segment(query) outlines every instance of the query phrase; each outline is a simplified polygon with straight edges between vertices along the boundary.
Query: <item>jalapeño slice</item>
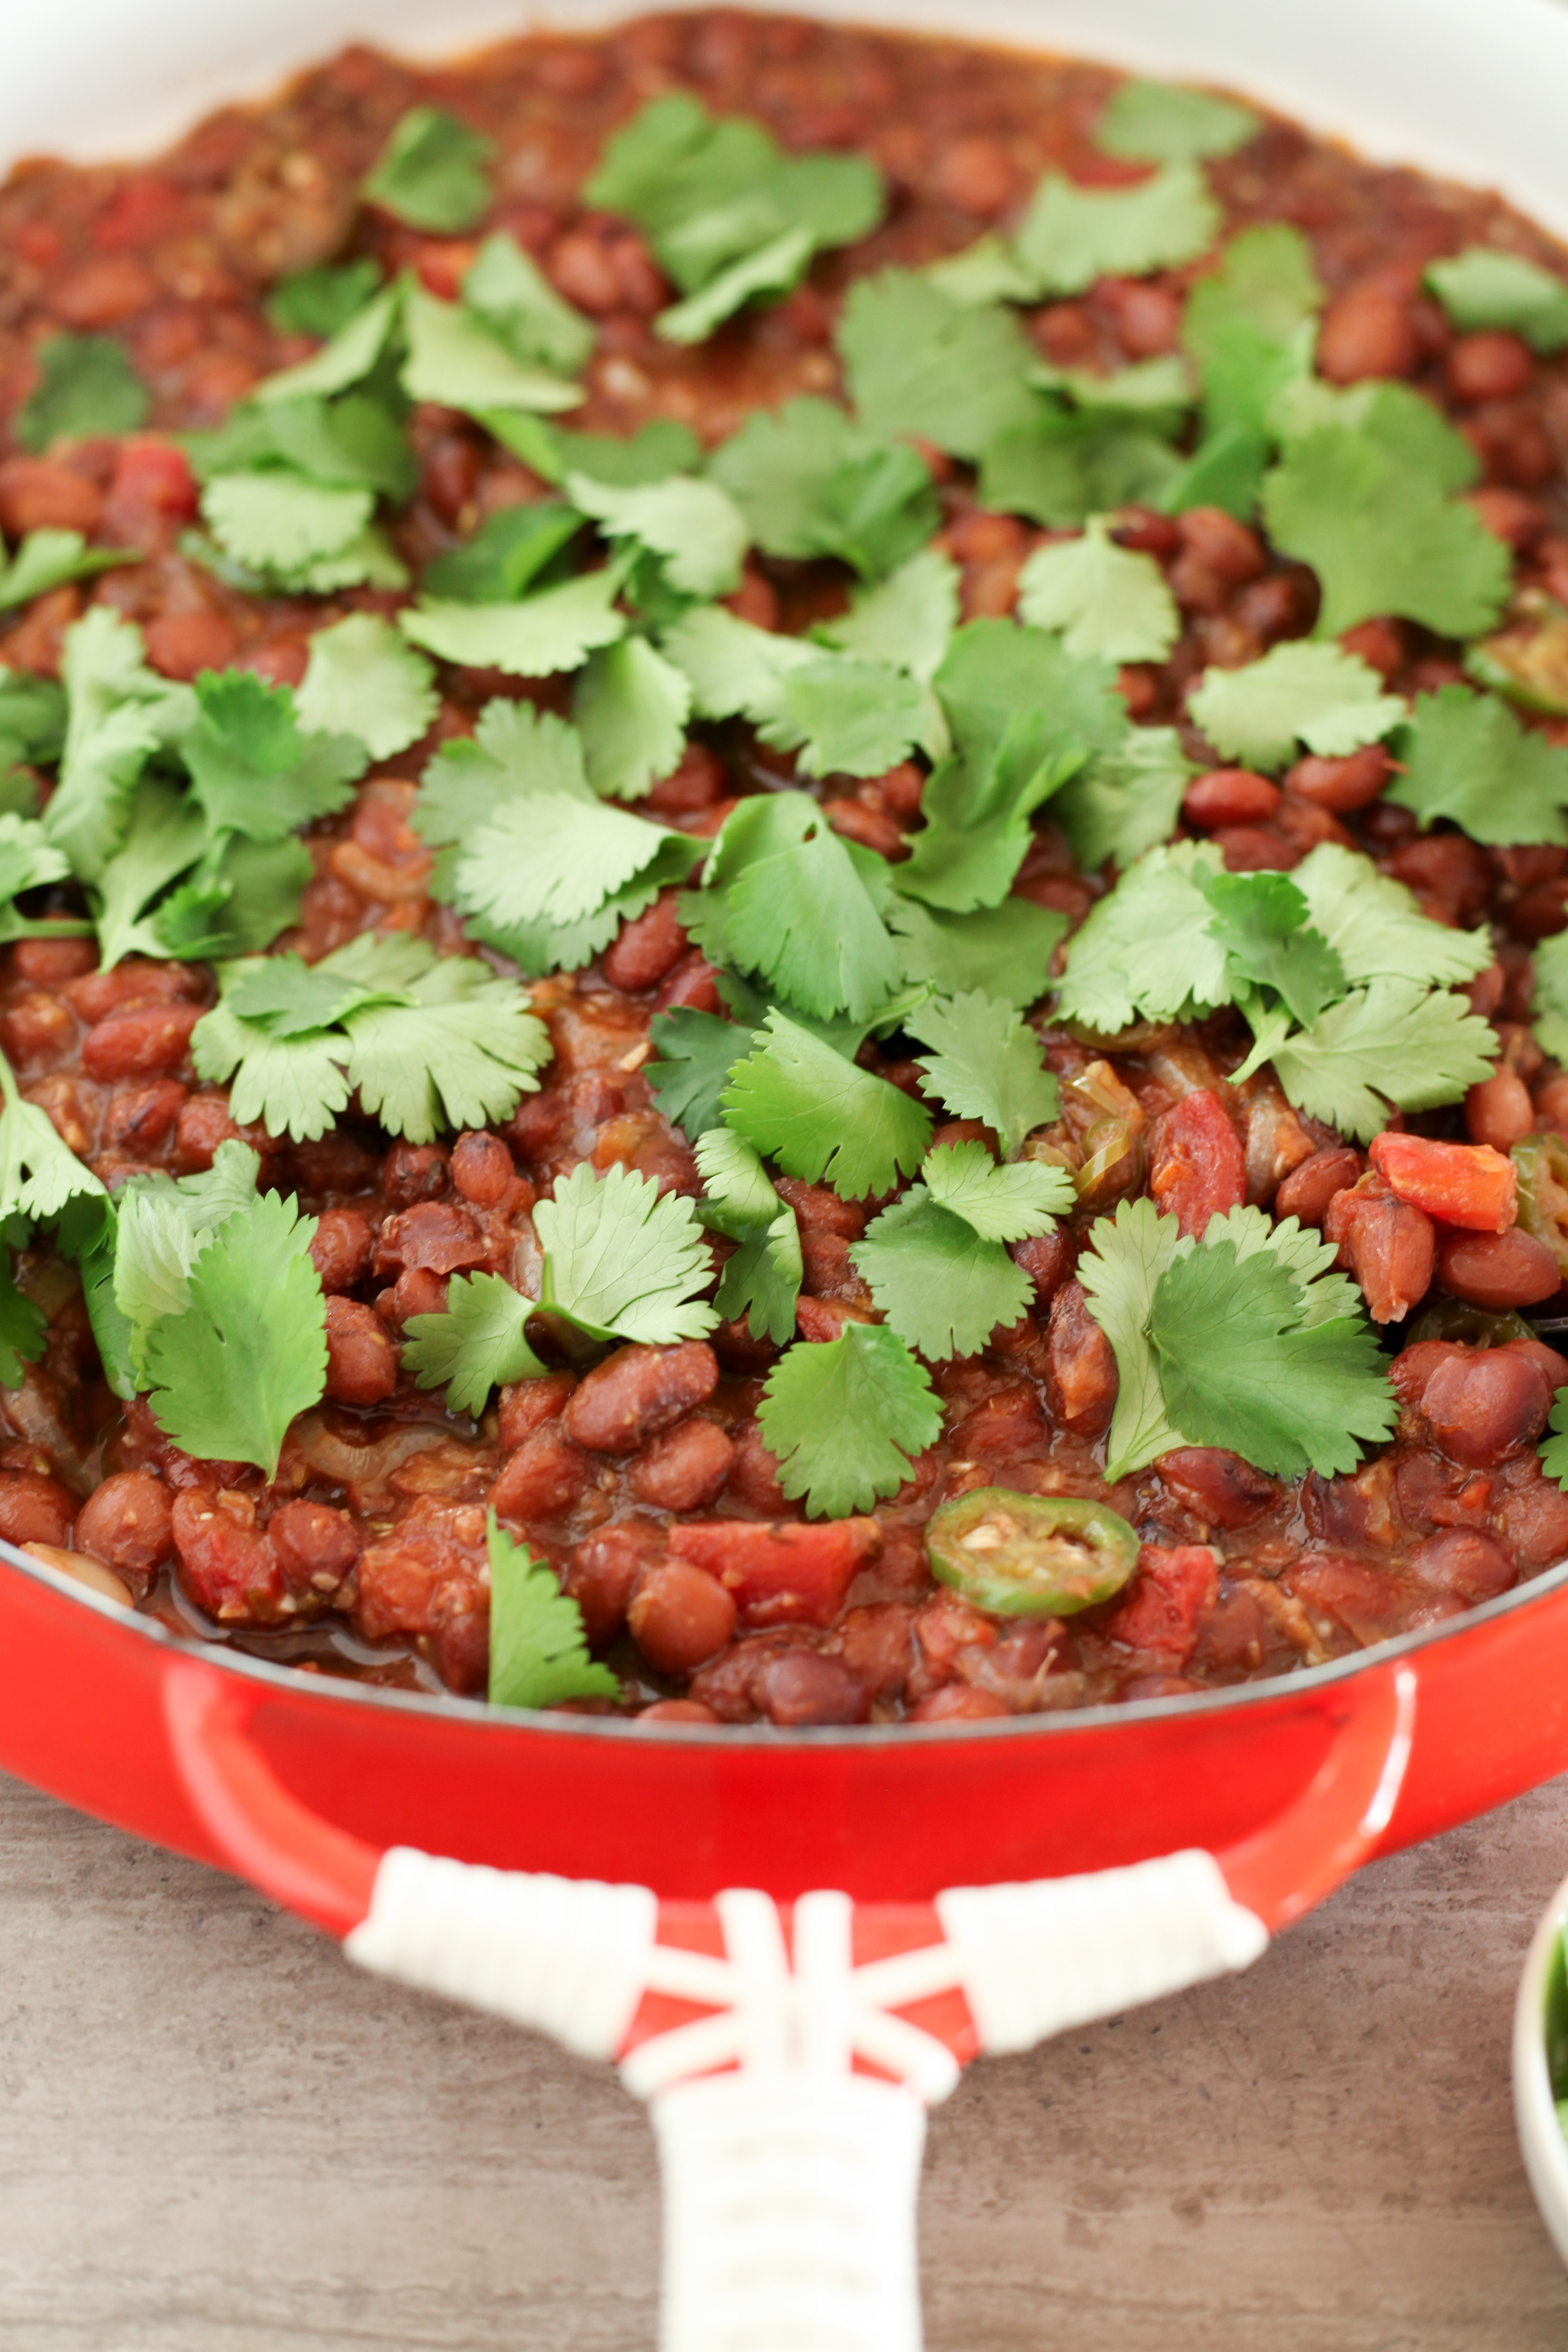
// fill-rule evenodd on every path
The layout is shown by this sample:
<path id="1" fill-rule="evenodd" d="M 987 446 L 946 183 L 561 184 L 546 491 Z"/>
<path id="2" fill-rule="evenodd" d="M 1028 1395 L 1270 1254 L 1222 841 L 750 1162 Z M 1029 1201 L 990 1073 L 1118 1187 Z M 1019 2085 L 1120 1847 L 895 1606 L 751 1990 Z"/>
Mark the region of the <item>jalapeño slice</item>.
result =
<path id="1" fill-rule="evenodd" d="M 932 1573 L 982 1611 L 1003 1616 L 1073 1613 L 1109 1600 L 1130 1580 L 1136 1566 L 1140 1541 L 1131 1526 L 1103 1505 L 1082 1498 L 1038 1496 L 987 1486 L 942 1505 L 928 1522 L 926 1538 Z"/>

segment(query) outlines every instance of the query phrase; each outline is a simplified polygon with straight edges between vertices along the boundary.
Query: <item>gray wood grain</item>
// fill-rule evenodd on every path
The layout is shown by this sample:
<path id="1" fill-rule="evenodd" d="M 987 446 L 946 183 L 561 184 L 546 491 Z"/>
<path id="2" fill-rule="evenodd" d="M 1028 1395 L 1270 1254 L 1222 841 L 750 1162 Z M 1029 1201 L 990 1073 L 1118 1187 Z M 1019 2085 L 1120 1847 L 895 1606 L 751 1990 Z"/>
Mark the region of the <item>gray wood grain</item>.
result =
<path id="1" fill-rule="evenodd" d="M 653 2342 L 658 2203 L 648 2126 L 608 2075 L 499 2024 L 360 1979 L 328 1944 L 236 1883 L 137 1843 L 0 1780 L 0 2345 L 24 2352 L 647 2352 Z M 1537 1914 L 1568 1864 L 1568 1781 L 1468 1829 L 1368 1871 L 1240 1978 L 974 2070 L 932 2122 L 921 2226 L 931 2352 L 1547 2352 L 1568 2334 L 1568 2282 L 1533 2211 L 1513 2137 L 1507 2047 L 1515 1979 Z"/>

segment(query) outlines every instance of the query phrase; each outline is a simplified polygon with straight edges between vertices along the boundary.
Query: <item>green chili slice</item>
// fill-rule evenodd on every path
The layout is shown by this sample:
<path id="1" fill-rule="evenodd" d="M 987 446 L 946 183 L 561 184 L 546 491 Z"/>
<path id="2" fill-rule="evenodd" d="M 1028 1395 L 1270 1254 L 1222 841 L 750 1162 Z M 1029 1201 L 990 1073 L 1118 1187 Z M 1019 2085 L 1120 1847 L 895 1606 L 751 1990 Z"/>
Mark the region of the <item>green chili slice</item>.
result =
<path id="1" fill-rule="evenodd" d="M 1564 1276 L 1568 1277 L 1568 1140 L 1554 1131 L 1527 1138 L 1513 1147 L 1510 1156 L 1518 1172 L 1518 1223 L 1525 1232 L 1548 1244 Z"/>
<path id="2" fill-rule="evenodd" d="M 1131 1526 L 1104 1506 L 1084 1498 L 1036 1496 L 996 1486 L 980 1487 L 941 1506 L 928 1523 L 925 1538 L 933 1575 L 984 1612 L 1003 1616 L 1073 1613 L 1109 1600 L 1128 1582 L 1136 1568 L 1140 1540 Z"/>
<path id="3" fill-rule="evenodd" d="M 1467 1344 L 1489 1349 L 1500 1347 L 1514 1339 L 1534 1338 L 1534 1332 L 1525 1318 L 1512 1310 L 1489 1310 L 1454 1299 L 1439 1299 L 1425 1310 L 1409 1331 L 1403 1344 L 1406 1346 L 1426 1341 Z"/>

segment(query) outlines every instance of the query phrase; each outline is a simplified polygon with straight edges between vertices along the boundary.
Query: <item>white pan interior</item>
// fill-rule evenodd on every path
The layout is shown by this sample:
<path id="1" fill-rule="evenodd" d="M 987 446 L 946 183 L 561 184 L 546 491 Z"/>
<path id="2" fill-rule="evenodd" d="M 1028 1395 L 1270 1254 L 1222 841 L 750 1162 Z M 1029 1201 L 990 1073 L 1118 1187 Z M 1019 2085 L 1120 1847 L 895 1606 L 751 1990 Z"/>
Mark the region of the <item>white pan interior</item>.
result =
<path id="1" fill-rule="evenodd" d="M 792 0 L 811 13 L 1081 54 L 1139 68 L 1221 82 L 1273 104 L 1372 154 L 1497 187 L 1544 225 L 1568 236 L 1568 8 L 1558 0 Z M 609 0 L 0 0 L 0 170 L 24 154 L 52 151 L 84 160 L 151 152 L 222 100 L 263 96 L 283 77 L 356 38 L 416 56 L 441 56 L 530 29 L 590 27 L 634 12 Z"/>

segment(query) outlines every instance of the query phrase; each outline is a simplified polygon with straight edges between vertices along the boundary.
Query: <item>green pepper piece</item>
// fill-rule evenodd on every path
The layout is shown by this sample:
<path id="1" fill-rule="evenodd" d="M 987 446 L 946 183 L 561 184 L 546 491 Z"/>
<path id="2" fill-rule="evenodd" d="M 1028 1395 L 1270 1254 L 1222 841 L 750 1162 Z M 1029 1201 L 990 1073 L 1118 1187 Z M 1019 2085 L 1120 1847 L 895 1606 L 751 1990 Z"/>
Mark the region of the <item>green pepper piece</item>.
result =
<path id="1" fill-rule="evenodd" d="M 991 1486 L 975 1489 L 940 1507 L 926 1526 L 926 1541 L 933 1575 L 984 1612 L 1004 1616 L 1074 1613 L 1109 1600 L 1127 1583 L 1138 1564 L 1139 1538 L 1131 1525 L 1102 1505 L 1085 1498 L 1037 1496 Z"/>
<path id="2" fill-rule="evenodd" d="M 1441 1299 L 1424 1310 L 1403 1343 L 1405 1347 L 1426 1340 L 1467 1344 L 1489 1349 L 1503 1346 L 1511 1340 L 1536 1337 L 1529 1322 L 1512 1310 L 1490 1310 L 1452 1299 Z"/>
<path id="3" fill-rule="evenodd" d="M 1549 1132 L 1525 1139 L 1512 1148 L 1510 1156 L 1518 1171 L 1518 1223 L 1524 1231 L 1546 1244 L 1556 1259 L 1560 1271 L 1568 1278 L 1568 1142 L 1558 1133 Z"/>

